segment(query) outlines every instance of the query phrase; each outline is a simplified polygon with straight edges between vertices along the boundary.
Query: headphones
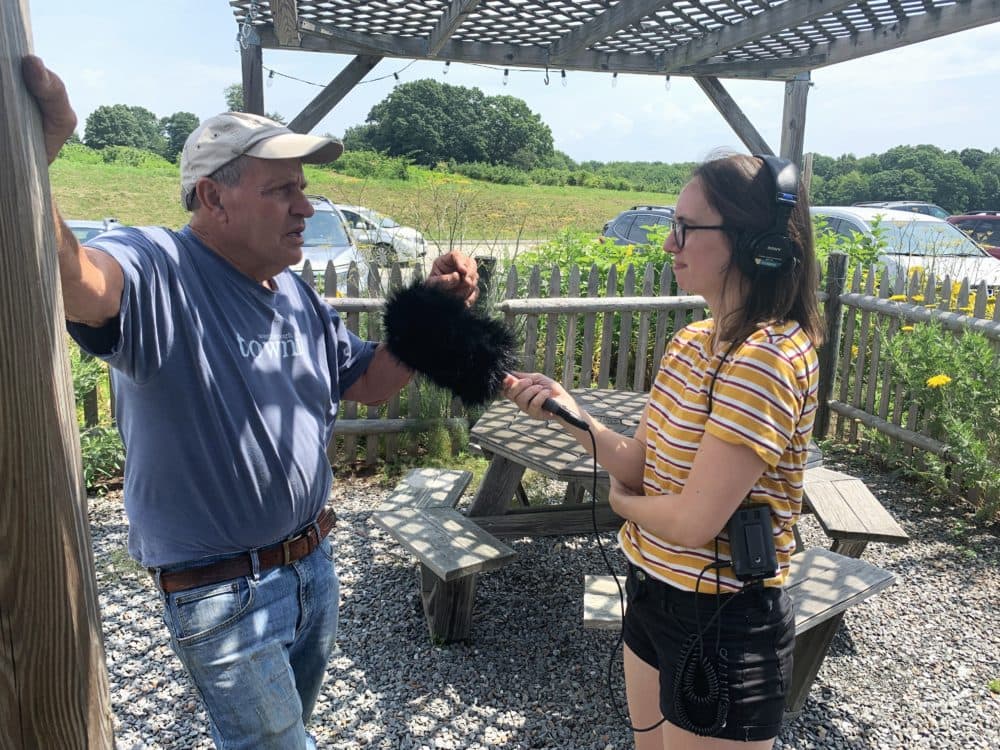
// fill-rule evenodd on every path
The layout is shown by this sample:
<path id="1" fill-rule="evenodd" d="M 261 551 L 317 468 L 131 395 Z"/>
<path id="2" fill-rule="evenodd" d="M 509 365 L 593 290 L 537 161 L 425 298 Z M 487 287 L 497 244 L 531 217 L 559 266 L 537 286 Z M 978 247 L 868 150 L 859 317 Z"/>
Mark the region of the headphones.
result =
<path id="1" fill-rule="evenodd" d="M 764 273 L 774 273 L 792 266 L 797 260 L 797 253 L 795 244 L 788 235 L 788 226 L 792 210 L 796 204 L 799 185 L 799 170 L 793 162 L 771 155 L 755 154 L 755 158 L 761 159 L 771 176 L 775 192 L 775 211 L 773 224 L 765 231 L 743 231 L 736 241 L 733 254 L 739 268 L 747 278 L 753 279 Z"/>

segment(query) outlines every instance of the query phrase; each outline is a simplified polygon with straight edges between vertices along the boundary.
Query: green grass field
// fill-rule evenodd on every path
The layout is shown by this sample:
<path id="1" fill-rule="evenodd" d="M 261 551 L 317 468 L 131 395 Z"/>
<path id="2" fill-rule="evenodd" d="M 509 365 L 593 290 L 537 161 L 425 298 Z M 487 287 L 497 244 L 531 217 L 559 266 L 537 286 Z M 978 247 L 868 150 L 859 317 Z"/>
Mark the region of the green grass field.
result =
<path id="1" fill-rule="evenodd" d="M 637 204 L 674 204 L 675 195 L 603 190 L 576 187 L 512 186 L 478 182 L 460 177 L 413 169 L 413 178 L 405 181 L 354 178 L 326 170 L 307 167 L 308 192 L 325 195 L 339 203 L 364 205 L 379 210 L 403 224 L 415 226 L 431 239 L 548 239 L 564 227 L 598 233 L 605 222 L 623 210 Z M 142 169 L 115 165 L 74 163 L 58 159 L 49 170 L 53 193 L 65 218 L 98 219 L 109 215 L 128 225 L 161 225 L 176 228 L 186 223 L 188 215 L 179 204 L 179 177 L 176 168 Z"/>

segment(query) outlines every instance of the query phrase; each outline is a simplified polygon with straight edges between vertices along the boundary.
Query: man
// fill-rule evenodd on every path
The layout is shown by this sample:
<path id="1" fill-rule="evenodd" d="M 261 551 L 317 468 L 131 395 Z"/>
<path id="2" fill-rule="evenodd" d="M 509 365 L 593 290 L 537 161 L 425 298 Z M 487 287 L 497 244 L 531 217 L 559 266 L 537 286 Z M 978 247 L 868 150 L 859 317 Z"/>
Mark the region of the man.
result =
<path id="1" fill-rule="evenodd" d="M 343 147 L 333 139 L 296 134 L 267 118 L 230 112 L 205 121 L 189 136 L 180 160 L 182 203 L 192 212 L 190 223 L 177 233 L 160 227 L 120 229 L 81 247 L 56 213 L 58 260 L 69 331 L 82 348 L 106 360 L 113 369 L 119 426 L 127 449 L 125 496 L 130 553 L 152 573 L 162 600 L 171 643 L 202 696 L 219 748 L 314 748 L 306 729 L 335 639 L 339 588 L 328 534 L 335 518 L 325 507 L 333 477 L 325 452 L 342 398 L 376 405 L 397 393 L 413 374 L 382 345 L 363 341 L 347 330 L 336 312 L 286 268 L 301 259 L 305 220 L 314 212 L 304 192 L 303 162 L 327 163 L 338 157 Z M 22 73 L 41 110 L 48 161 L 52 162 L 77 123 L 62 82 L 35 57 L 25 57 Z M 428 280 L 473 303 L 478 274 L 471 259 L 457 253 L 436 258 Z"/>

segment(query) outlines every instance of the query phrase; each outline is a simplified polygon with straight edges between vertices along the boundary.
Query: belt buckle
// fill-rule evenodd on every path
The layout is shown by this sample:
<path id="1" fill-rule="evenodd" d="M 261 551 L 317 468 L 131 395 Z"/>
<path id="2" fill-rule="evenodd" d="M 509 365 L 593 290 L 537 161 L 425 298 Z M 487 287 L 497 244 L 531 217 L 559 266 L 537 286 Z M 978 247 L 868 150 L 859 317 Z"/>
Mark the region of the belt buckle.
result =
<path id="1" fill-rule="evenodd" d="M 283 562 L 282 565 L 285 566 L 289 565 L 292 561 L 291 556 L 291 543 L 299 537 L 291 537 L 282 541 Z"/>

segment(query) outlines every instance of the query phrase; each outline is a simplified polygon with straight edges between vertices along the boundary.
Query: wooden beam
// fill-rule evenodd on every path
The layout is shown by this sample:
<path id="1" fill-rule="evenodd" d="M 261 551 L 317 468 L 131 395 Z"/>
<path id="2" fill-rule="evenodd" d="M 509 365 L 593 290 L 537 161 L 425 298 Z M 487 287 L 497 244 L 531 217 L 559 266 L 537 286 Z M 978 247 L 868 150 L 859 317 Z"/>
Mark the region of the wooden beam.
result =
<path id="1" fill-rule="evenodd" d="M 421 39 L 366 35 L 333 28 L 300 19 L 299 27 L 303 36 L 300 47 L 294 49 L 340 54 L 375 55 L 385 58 L 422 60 L 429 59 L 427 42 Z M 554 66 L 545 48 L 515 45 L 454 41 L 447 41 L 434 59 L 446 59 L 462 63 L 525 67 L 543 69 Z M 657 56 L 651 53 L 633 54 L 584 51 L 565 59 L 558 67 L 568 70 L 596 72 L 612 72 L 651 75 L 662 75 Z M 265 26 L 258 28 L 262 47 L 269 49 L 289 49 L 279 43 L 272 28 Z M 733 66 L 728 77 L 753 79 L 773 77 L 749 66 L 745 75 L 739 66 Z M 798 66 L 789 75 L 800 72 Z M 782 78 L 789 76 L 772 76 Z"/>
<path id="2" fill-rule="evenodd" d="M 631 0 L 631 2 L 619 3 L 609 9 L 602 12 L 589 22 L 572 30 L 549 45 L 549 57 L 552 64 L 560 66 L 577 53 L 585 49 L 595 42 L 612 36 L 615 32 L 637 23 L 642 19 L 652 14 L 665 5 L 661 0 Z"/>
<path id="3" fill-rule="evenodd" d="M 896 23 L 879 27 L 847 38 L 837 40 L 824 47 L 826 59 L 822 66 L 835 64 L 890 50 L 997 22 L 1000 17 L 1000 0 L 959 0 L 955 5 L 938 8 L 919 16 L 914 16 Z"/>
<path id="4" fill-rule="evenodd" d="M 262 63 L 262 47 L 252 43 L 241 49 L 243 100 L 243 112 L 264 115 Z"/>
<path id="5" fill-rule="evenodd" d="M 301 40 L 298 28 L 297 0 L 270 0 L 270 5 L 275 33 L 282 46 L 291 47 L 298 47 Z"/>
<path id="6" fill-rule="evenodd" d="M 765 38 L 849 6 L 857 4 L 857 0 L 798 0 L 769 9 L 739 23 L 725 27 L 693 40 L 664 55 L 662 61 L 664 73 L 671 73 L 680 68 L 702 61 L 757 40 Z"/>
<path id="7" fill-rule="evenodd" d="M 428 38 L 428 46 L 427 53 L 428 57 L 434 57 L 456 30 L 479 4 L 479 0 L 452 0 L 451 5 L 442 16 Z"/>
<path id="8" fill-rule="evenodd" d="M 694 79 L 730 126 L 752 154 L 774 155 L 773 151 L 721 84 L 716 78 L 699 76 Z"/>
<path id="9" fill-rule="evenodd" d="M 21 57 L 30 52 L 28 2 L 0 2 L 0 193 L 0 298 L 5 302 L 0 327 L 0 468 L 0 710 L 0 748 L 89 748 L 109 750 L 114 747 L 113 724 L 85 492 L 54 235 L 49 181 L 40 120 L 35 102 L 26 91 L 21 74 Z"/>
<path id="10" fill-rule="evenodd" d="M 753 78 L 763 80 L 784 80 L 791 79 L 801 73 L 825 64 L 826 56 L 820 53 L 772 60 L 737 61 L 701 63 L 679 69 L 671 75 L 680 76 L 697 76 L 723 78 Z"/>
<path id="11" fill-rule="evenodd" d="M 781 137 L 780 156 L 801 166 L 803 149 L 806 118 L 808 93 L 811 86 L 810 75 L 808 72 L 800 74 L 795 80 L 786 82 L 785 90 Z"/>
<path id="12" fill-rule="evenodd" d="M 294 132 L 307 133 L 332 110 L 334 106 L 346 96 L 358 82 L 362 80 L 381 60 L 380 56 L 359 55 L 352 60 L 337 77 L 330 82 L 291 122 L 288 127 Z"/>

